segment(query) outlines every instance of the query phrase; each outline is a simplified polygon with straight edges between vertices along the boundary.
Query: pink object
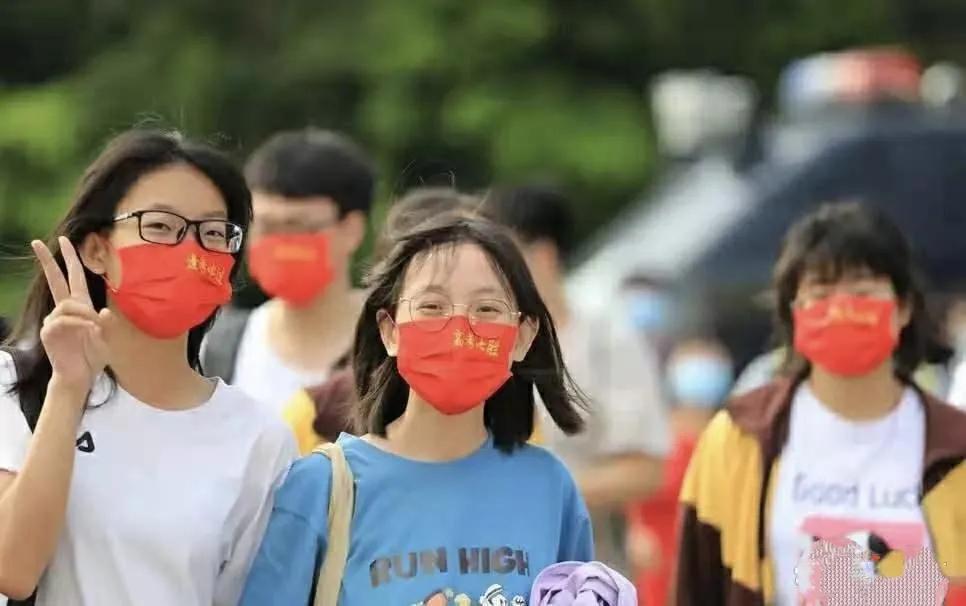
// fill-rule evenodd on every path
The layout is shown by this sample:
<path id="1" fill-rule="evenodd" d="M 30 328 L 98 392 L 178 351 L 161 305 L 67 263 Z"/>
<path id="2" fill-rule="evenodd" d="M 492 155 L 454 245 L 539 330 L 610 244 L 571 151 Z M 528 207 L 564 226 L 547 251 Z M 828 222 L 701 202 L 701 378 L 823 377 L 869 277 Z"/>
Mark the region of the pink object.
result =
<path id="1" fill-rule="evenodd" d="M 885 522 L 812 516 L 803 522 L 802 531 L 816 539 L 798 571 L 808 575 L 808 583 L 800 582 L 805 606 L 874 606 L 942 605 L 949 585 L 927 544 L 925 530 L 922 524 Z M 876 573 L 878 555 L 871 552 L 868 544 L 861 544 L 853 539 L 871 534 L 881 537 L 892 551 L 901 551 L 906 559 L 902 575 L 893 579 Z"/>

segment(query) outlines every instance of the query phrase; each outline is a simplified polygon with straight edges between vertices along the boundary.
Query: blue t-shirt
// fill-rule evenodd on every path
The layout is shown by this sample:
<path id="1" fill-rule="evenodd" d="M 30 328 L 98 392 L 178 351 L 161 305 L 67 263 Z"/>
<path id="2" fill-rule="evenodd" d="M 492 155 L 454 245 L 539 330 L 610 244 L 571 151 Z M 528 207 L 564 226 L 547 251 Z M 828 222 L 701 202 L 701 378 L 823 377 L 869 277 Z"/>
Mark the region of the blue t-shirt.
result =
<path id="1" fill-rule="evenodd" d="M 362 439 L 343 435 L 339 440 L 355 477 L 356 501 L 340 606 L 512 606 L 526 606 L 533 579 L 543 568 L 562 561 L 589 561 L 593 559 L 592 536 L 587 510 L 567 469 L 552 455 L 539 447 L 523 446 L 508 455 L 496 449 L 490 439 L 474 453 L 457 461 L 441 463 L 418 462 L 393 455 Z M 251 571 L 241 604 L 247 606 L 303 606 L 309 604 L 315 575 L 326 546 L 331 463 L 324 455 L 311 455 L 295 463 L 278 493 L 266 534 Z"/>

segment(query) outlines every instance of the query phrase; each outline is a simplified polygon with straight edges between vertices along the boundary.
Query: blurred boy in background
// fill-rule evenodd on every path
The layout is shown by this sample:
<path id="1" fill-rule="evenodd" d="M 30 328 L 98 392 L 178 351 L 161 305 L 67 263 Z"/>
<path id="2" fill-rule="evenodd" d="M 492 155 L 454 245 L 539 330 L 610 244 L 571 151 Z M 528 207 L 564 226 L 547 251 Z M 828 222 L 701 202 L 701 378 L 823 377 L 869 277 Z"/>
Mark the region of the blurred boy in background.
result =
<path id="1" fill-rule="evenodd" d="M 298 390 L 285 406 L 283 416 L 295 433 L 300 452 L 306 455 L 322 442 L 334 442 L 342 431 L 352 431 L 351 423 L 355 398 L 350 357 L 346 355 L 336 362 L 328 379 L 320 384 Z M 475 212 L 476 200 L 448 188 L 438 187 L 412 189 L 391 206 L 376 242 L 372 262 L 377 263 L 390 251 L 396 238 L 429 219 L 450 212 L 471 214 Z M 355 328 L 355 320 L 350 325 Z"/>
<path id="2" fill-rule="evenodd" d="M 564 257 L 570 250 L 572 222 L 569 200 L 557 189 L 540 185 L 497 188 L 486 197 L 483 213 L 514 230 L 537 286 L 555 321 L 566 365 L 576 381 L 592 402 L 585 431 L 570 438 L 555 430 L 553 423 L 541 423 L 546 446 L 559 455 L 571 470 L 592 514 L 597 559 L 627 573 L 625 550 L 625 507 L 653 493 L 660 485 L 663 462 L 671 443 L 656 357 L 634 330 L 628 310 L 617 303 L 598 318 L 570 309 L 564 293 Z"/>
<path id="3" fill-rule="evenodd" d="M 676 558 L 676 530 L 678 522 L 678 497 L 688 463 L 702 431 L 729 394 L 734 380 L 733 363 L 726 349 L 714 339 L 692 338 L 683 341 L 670 352 L 665 372 L 665 379 L 671 408 L 670 418 L 674 441 L 664 469 L 664 480 L 660 489 L 649 498 L 628 508 L 628 533 L 627 544 L 628 560 L 635 573 L 640 605 L 662 605 L 667 603 L 672 575 L 672 565 Z"/>
<path id="4" fill-rule="evenodd" d="M 226 308 L 208 336 L 202 356 L 205 371 L 239 387 L 279 412 L 295 393 L 305 387 L 324 383 L 350 348 L 363 297 L 351 284 L 350 261 L 364 239 L 375 186 L 375 173 L 371 160 L 354 142 L 337 133 L 309 128 L 277 133 L 253 153 L 244 170 L 253 195 L 254 218 L 248 244 L 248 263 L 251 276 L 271 299 L 252 311 Z"/>

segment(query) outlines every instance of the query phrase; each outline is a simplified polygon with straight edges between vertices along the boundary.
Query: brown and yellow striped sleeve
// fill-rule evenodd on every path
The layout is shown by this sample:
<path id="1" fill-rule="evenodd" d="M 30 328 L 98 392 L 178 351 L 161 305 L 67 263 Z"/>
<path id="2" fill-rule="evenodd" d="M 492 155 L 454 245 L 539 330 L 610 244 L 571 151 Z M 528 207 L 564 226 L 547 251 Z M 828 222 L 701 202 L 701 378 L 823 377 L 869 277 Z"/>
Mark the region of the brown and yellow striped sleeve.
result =
<path id="1" fill-rule="evenodd" d="M 674 602 L 678 606 L 739 606 L 763 604 L 762 569 L 758 548 L 759 517 L 762 475 L 761 451 L 757 441 L 736 426 L 726 410 L 717 414 L 703 434 L 689 466 L 680 495 L 681 519 Z"/>

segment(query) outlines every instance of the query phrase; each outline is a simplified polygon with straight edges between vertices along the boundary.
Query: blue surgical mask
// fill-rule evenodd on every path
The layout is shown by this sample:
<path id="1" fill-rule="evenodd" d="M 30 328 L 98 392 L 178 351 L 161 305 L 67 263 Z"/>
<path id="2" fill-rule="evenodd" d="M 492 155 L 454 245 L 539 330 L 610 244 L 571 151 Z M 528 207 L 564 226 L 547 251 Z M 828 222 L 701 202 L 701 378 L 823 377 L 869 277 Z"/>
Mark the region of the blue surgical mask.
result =
<path id="1" fill-rule="evenodd" d="M 656 292 L 640 292 L 629 295 L 628 302 L 632 325 L 637 329 L 648 332 L 658 332 L 666 328 L 669 322 L 670 310 L 670 302 L 667 296 Z"/>
<path id="2" fill-rule="evenodd" d="M 667 381 L 672 396 L 676 402 L 684 405 L 705 408 L 714 408 L 721 404 L 728 395 L 732 387 L 734 378 L 731 365 L 722 359 L 711 356 L 683 358 L 672 362 L 667 371 Z"/>

